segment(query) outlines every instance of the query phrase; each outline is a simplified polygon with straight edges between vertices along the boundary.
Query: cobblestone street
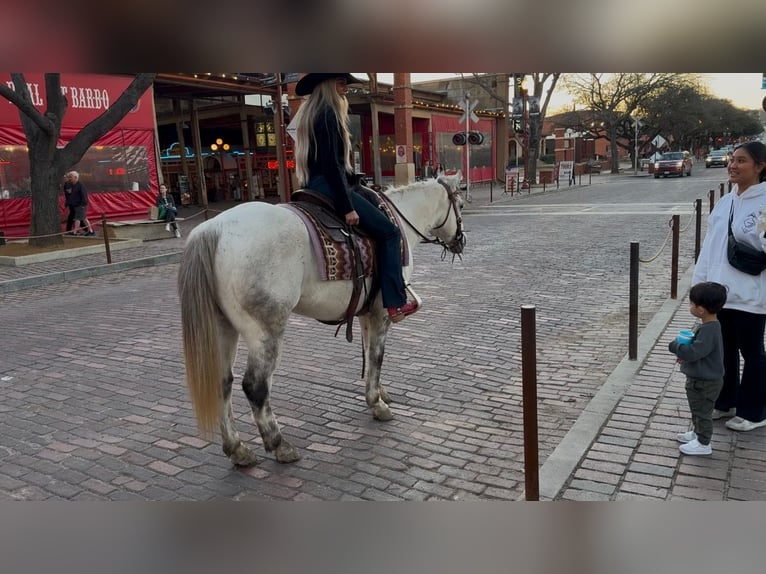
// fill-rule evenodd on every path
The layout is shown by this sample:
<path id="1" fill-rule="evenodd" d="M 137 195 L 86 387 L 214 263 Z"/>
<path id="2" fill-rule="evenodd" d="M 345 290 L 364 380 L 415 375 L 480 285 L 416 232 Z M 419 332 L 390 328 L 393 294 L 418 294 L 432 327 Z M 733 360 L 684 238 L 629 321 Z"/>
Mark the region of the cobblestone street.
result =
<path id="1" fill-rule="evenodd" d="M 705 182 L 697 180 L 670 197 L 617 198 L 619 190 L 659 185 L 649 179 L 601 176 L 593 185 L 510 197 L 478 186 L 465 210 L 468 244 L 462 261 L 442 261 L 440 250 L 424 245 L 416 248 L 413 285 L 425 303 L 422 311 L 390 329 L 382 378 L 393 398 L 394 421 L 375 422 L 366 408 L 358 327 L 352 345 L 334 334 L 334 327 L 293 315 L 272 391 L 272 406 L 286 437 L 302 451 L 302 461 L 281 466 L 262 447 L 239 384 L 244 364 L 242 347 L 235 368 L 234 408 L 240 433 L 263 460 L 251 469 L 234 469 L 217 443 L 199 439 L 183 379 L 178 298 L 175 293 L 178 253 L 185 239 L 167 239 L 116 252 L 118 263 L 149 257 L 165 257 L 163 264 L 126 268 L 117 273 L 81 271 L 105 264 L 101 255 L 0 269 L 0 462 L 0 499 L 17 500 L 358 500 L 516 500 L 524 498 L 524 476 L 520 336 L 520 306 L 536 306 L 539 450 L 543 498 L 590 500 L 634 499 L 766 499 L 766 487 L 760 477 L 766 456 L 764 429 L 738 435 L 716 423 L 713 457 L 680 458 L 673 438 L 689 424 L 682 378 L 666 348 L 668 334 L 690 325 L 683 283 L 677 301 L 670 301 L 670 248 L 640 270 L 639 333 L 650 327 L 652 340 L 641 339 L 644 360 L 627 365 L 629 242 L 639 240 L 644 258 L 664 247 L 670 213 L 680 213 L 683 225 L 689 223 L 694 199 L 705 195 Z M 574 443 L 570 431 L 587 418 L 604 385 L 622 390 L 598 424 L 591 422 L 592 440 Z M 693 264 L 693 226 L 682 235 L 679 266 L 682 273 Z M 563 478 L 550 480 L 563 444 L 575 459 Z M 41 276 L 75 272 L 69 281 L 47 281 Z"/>

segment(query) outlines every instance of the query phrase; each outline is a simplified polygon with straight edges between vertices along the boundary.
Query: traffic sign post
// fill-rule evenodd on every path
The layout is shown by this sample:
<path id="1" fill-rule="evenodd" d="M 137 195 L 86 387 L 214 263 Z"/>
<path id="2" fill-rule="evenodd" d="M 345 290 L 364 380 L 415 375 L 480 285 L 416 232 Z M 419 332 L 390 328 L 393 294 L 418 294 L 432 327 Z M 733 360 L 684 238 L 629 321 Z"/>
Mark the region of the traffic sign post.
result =
<path id="1" fill-rule="evenodd" d="M 467 93 L 465 99 L 460 102 L 459 106 L 463 111 L 463 113 L 459 119 L 460 124 L 465 120 L 465 145 L 464 145 L 466 156 L 466 172 L 465 176 L 466 182 L 466 200 L 470 202 L 471 200 L 470 185 L 470 145 L 469 141 L 470 121 L 478 122 L 479 118 L 473 111 L 478 104 L 478 99 L 471 102 Z"/>

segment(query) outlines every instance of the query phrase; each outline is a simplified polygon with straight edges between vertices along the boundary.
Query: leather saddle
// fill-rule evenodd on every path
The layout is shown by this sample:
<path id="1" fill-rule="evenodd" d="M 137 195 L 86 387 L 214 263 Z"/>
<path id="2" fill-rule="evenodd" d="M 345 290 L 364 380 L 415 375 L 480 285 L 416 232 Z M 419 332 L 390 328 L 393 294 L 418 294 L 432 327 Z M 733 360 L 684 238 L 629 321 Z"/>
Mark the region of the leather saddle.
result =
<path id="1" fill-rule="evenodd" d="M 336 336 L 342 325 L 346 325 L 346 338 L 350 343 L 353 339 L 352 330 L 353 319 L 363 291 L 365 291 L 365 278 L 373 277 L 372 286 L 367 293 L 359 313 L 367 311 L 379 288 L 379 282 L 374 272 L 375 260 L 375 248 L 373 240 L 360 230 L 346 224 L 344 218 L 338 215 L 331 200 L 319 192 L 309 189 L 301 189 L 292 193 L 290 205 L 304 213 L 303 222 L 308 226 L 309 222 L 316 226 L 320 241 L 330 247 L 335 254 L 332 258 L 334 262 L 332 266 L 338 275 L 333 279 L 350 279 L 353 283 L 352 294 L 343 318 L 337 321 L 320 321 L 326 324 L 337 325 Z M 383 201 L 375 191 L 357 185 L 354 192 L 361 193 L 376 206 Z M 347 255 L 348 261 L 344 262 L 342 255 Z M 350 267 L 341 272 L 346 266 Z"/>

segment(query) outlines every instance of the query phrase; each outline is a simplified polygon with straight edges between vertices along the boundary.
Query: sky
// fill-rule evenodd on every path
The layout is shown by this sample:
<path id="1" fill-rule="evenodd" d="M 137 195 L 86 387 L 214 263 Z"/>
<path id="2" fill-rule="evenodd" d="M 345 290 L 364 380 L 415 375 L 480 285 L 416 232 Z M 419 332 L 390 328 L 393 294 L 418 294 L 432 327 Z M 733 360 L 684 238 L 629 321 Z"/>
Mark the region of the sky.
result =
<path id="1" fill-rule="evenodd" d="M 761 89 L 762 73 L 723 73 L 713 74 L 707 73 L 702 75 L 711 93 L 718 97 L 730 100 L 735 106 L 750 110 L 755 109 L 762 109 L 762 101 L 766 94 L 766 90 Z M 412 82 L 453 77 L 460 74 L 440 73 L 411 73 Z M 554 110 L 566 107 L 570 100 L 566 93 L 553 94 L 549 109 Z M 393 83 L 393 73 L 378 73 L 378 81 L 385 83 Z M 363 74 L 354 74 L 358 77 L 367 77 Z"/>

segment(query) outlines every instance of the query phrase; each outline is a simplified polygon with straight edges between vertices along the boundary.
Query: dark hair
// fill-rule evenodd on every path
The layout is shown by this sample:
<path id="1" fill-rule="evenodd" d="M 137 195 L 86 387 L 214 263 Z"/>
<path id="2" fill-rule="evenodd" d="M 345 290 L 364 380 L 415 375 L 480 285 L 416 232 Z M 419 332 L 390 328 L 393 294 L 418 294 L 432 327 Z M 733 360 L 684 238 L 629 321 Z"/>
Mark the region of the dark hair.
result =
<path id="1" fill-rule="evenodd" d="M 734 149 L 744 149 L 753 160 L 757 163 L 761 163 L 765 165 L 764 169 L 762 169 L 759 175 L 759 182 L 763 182 L 766 181 L 766 145 L 759 141 L 751 141 L 736 146 Z"/>
<path id="2" fill-rule="evenodd" d="M 714 282 L 700 282 L 691 287 L 689 294 L 689 299 L 692 304 L 704 307 L 710 314 L 717 314 L 723 307 L 726 302 L 728 289 L 724 285 Z"/>

